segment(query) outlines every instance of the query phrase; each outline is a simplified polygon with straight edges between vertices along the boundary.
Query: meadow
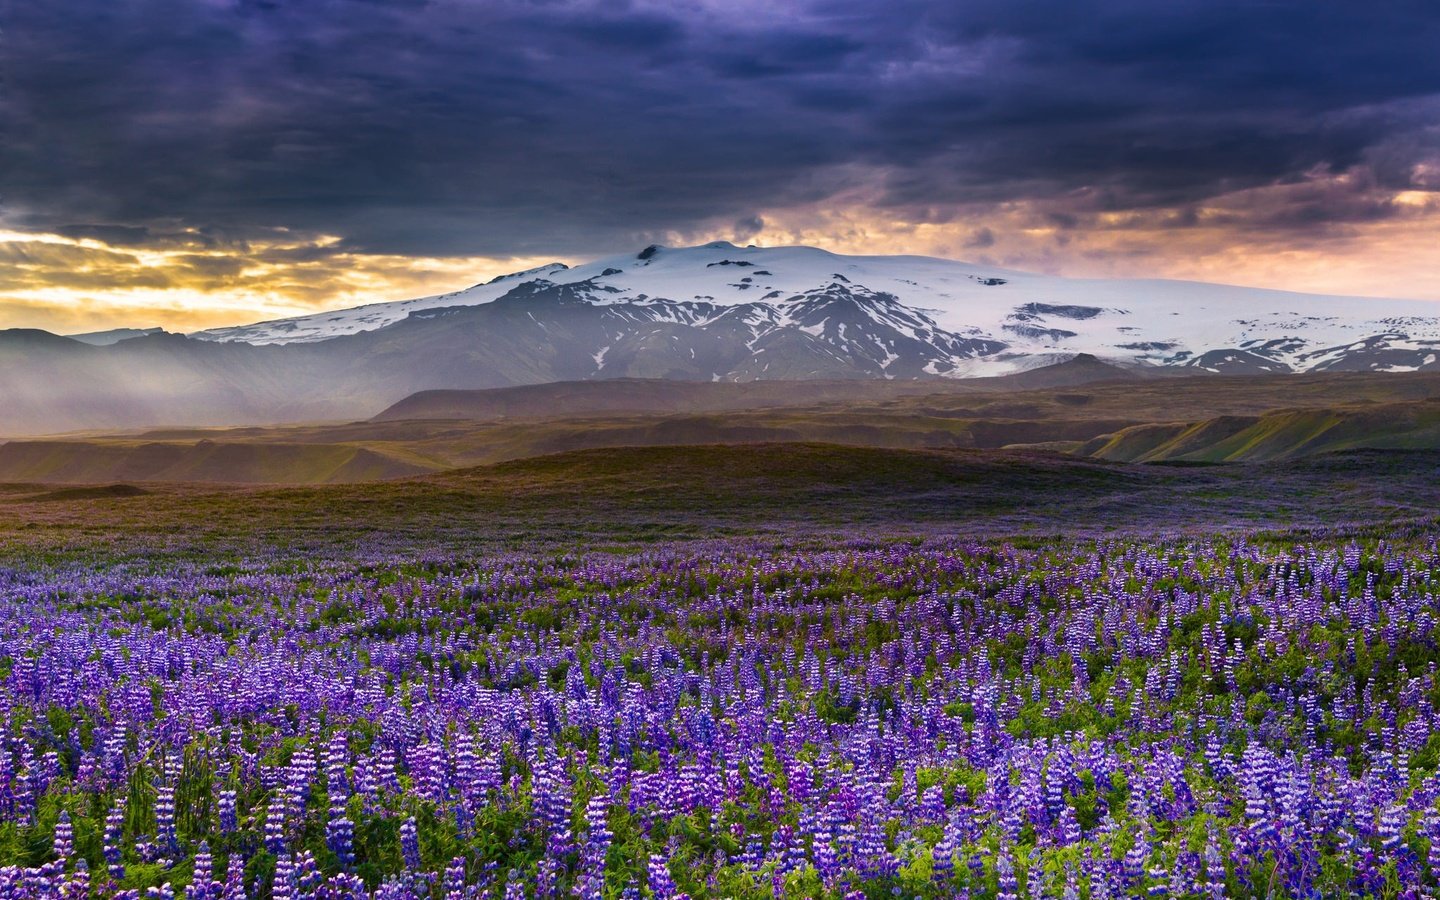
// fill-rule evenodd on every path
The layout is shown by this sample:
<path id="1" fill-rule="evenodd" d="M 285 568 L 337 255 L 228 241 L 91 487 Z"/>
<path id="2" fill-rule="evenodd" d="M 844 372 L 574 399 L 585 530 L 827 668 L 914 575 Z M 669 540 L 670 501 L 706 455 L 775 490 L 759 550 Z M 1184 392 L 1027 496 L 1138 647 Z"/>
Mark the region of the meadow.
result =
<path id="1" fill-rule="evenodd" d="M 1420 485 L 1434 470 L 1429 457 L 1268 470 L 1126 469 L 1032 459 L 893 455 L 873 494 L 854 486 L 876 457 L 812 448 L 693 451 L 707 468 L 743 452 L 752 467 L 682 491 L 662 491 L 687 461 L 671 455 L 650 493 L 626 455 L 564 457 L 504 472 L 505 491 L 471 480 L 268 492 L 7 488 L 0 548 L 0 896 L 30 898 L 445 898 L 1015 898 L 1432 896 L 1440 887 L 1440 679 L 1436 673 L 1440 528 L 1413 510 L 1360 506 L 1383 483 Z M 1269 497 L 1339 517 L 1317 499 L 1326 485 L 1354 522 L 1268 530 L 1233 515 L 1268 483 Z M 324 536 L 300 511 L 348 518 L 354 528 Z M 765 468 L 766 452 L 783 457 L 788 480 Z"/>

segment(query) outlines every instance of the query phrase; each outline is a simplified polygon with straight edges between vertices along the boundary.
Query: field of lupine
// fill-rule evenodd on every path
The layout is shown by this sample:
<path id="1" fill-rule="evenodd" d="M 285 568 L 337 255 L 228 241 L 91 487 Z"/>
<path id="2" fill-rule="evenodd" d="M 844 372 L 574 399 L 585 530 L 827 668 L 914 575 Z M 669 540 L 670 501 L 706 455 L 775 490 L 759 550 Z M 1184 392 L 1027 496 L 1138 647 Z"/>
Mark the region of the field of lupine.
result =
<path id="1" fill-rule="evenodd" d="M 653 547 L 630 555 L 521 553 L 472 559 L 417 556 L 362 564 L 258 558 L 242 565 L 33 563 L 0 572 L 0 897 L 310 898 L 775 898 L 1435 896 L 1440 886 L 1437 639 L 1440 544 L 1424 536 L 1367 538 L 838 543 L 824 551 L 745 541 Z"/>

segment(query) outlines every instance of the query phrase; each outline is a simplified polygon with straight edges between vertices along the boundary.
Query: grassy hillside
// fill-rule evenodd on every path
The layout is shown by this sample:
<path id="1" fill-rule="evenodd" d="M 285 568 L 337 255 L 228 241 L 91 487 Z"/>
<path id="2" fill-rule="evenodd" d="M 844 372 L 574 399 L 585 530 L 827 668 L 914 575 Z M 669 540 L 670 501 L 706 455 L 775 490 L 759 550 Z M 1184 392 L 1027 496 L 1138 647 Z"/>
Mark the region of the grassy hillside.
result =
<path id="1" fill-rule="evenodd" d="M 1060 386 L 1017 388 L 1012 379 L 937 384 L 875 381 L 712 385 L 638 380 L 569 383 L 416 398 L 416 409 L 467 414 L 474 418 L 391 418 L 342 424 L 269 428 L 175 429 L 117 436 L 100 435 L 0 445 L 0 480 L 81 483 L 124 481 L 197 481 L 295 484 L 377 480 L 572 451 L 610 447 L 779 442 L 816 442 L 891 449 L 993 449 L 1021 445 L 1120 462 L 1248 462 L 1359 448 L 1440 448 L 1440 374 L 1346 374 L 1096 380 L 1112 367 L 1080 361 L 1029 375 L 1063 382 Z"/>
<path id="2" fill-rule="evenodd" d="M 1193 423 L 1176 423 L 1135 426 L 1085 442 L 1070 449 L 1075 455 L 1112 461 L 1240 463 L 1281 459 L 1354 449 L 1440 449 L 1440 402 L 1429 400 L 1409 403 L 1376 404 L 1371 406 L 1280 410 L 1259 416 L 1222 416 Z"/>
<path id="3" fill-rule="evenodd" d="M 0 556 L 9 549 L 42 547 L 61 557 L 132 551 L 149 559 L 169 553 L 243 553 L 274 546 L 292 553 L 380 555 L 434 546 L 465 552 L 496 548 L 642 542 L 660 538 L 694 539 L 740 534 L 806 536 L 951 533 L 967 536 L 1135 533 L 1158 534 L 1204 529 L 1326 527 L 1389 521 L 1432 523 L 1440 501 L 1440 452 L 1347 453 L 1237 467 L 1130 466 L 1049 454 L 996 451 L 911 451 L 810 444 L 590 449 L 388 482 L 291 487 L 255 487 L 182 484 L 62 489 L 32 484 L 0 484 Z"/>
<path id="4" fill-rule="evenodd" d="M 205 440 L 194 442 L 114 441 L 49 441 L 15 442 L 0 445 L 0 478 L 11 482 L 88 483 L 120 480 L 131 481 L 245 483 L 322 483 L 384 480 L 431 471 L 431 467 L 358 445 L 269 442 L 220 442 Z"/>

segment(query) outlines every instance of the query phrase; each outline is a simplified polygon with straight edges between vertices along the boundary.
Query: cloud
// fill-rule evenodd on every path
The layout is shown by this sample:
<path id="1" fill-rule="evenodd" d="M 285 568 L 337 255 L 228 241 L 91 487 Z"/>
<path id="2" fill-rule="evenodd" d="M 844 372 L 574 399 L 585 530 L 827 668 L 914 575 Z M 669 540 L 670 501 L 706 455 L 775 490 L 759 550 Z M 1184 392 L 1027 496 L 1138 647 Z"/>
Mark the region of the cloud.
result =
<path id="1" fill-rule="evenodd" d="M 334 236 L 303 242 L 277 234 L 267 239 L 203 250 L 179 243 L 173 246 L 114 247 L 103 244 L 88 235 L 0 233 L 0 322 L 5 327 L 36 327 L 74 331 L 98 330 L 118 324 L 159 325 L 178 331 L 309 313 L 323 308 L 435 294 L 550 261 L 546 259 L 441 258 L 352 253 Z"/>
<path id="2" fill-rule="evenodd" d="M 764 230 L 766 224 L 764 218 L 758 214 L 737 219 L 733 227 L 735 241 L 747 241 L 759 234 Z"/>
<path id="3" fill-rule="evenodd" d="M 965 248 L 978 249 L 984 249 L 994 246 L 996 241 L 994 233 L 989 227 L 981 227 L 974 230 L 966 240 L 964 244 Z"/>
<path id="4" fill-rule="evenodd" d="M 1306 247 L 1366 223 L 1412 221 L 1414 204 L 1401 196 L 1440 190 L 1440 18 L 1421 0 L 1222 2 L 935 0 L 806 0 L 794 4 L 572 0 L 77 0 L 16 5 L 6 16 L 6 90 L 0 98 L 0 169 L 7 173 L 1 213 L 8 228 L 114 251 L 235 255 L 238 265 L 193 259 L 122 277 L 237 291 L 287 278 L 307 304 L 324 289 L 313 275 L 340 261 L 585 258 L 675 235 L 768 236 L 784 221 L 819 220 L 827 209 L 860 209 L 871 223 L 811 237 L 838 248 L 880 221 L 888 235 L 948 234 L 944 246 L 1004 253 L 1020 210 L 1047 243 L 1043 264 L 1084 263 L 1085 234 L 1113 234 L 1121 219 L 1222 236 Z M 112 267 L 67 274 L 54 265 L 56 284 L 95 288 Z M 327 303 L 354 296 L 341 286 Z"/>
<path id="5" fill-rule="evenodd" d="M 634 231 L 682 228 L 763 208 L 818 201 L 808 174 L 817 168 L 852 165 L 884 179 L 883 203 L 895 206 L 1058 196 L 1078 187 L 1099 187 L 1119 207 L 1195 202 L 1223 191 L 1295 179 L 1317 164 L 1346 169 L 1383 146 L 1397 152 L 1396 171 L 1432 142 L 1391 105 L 1440 92 L 1440 23 L 1422 4 L 1133 2 L 1060 3 L 822 2 L 799 4 L 782 23 L 695 7 L 557 2 L 427 2 L 195 3 L 178 0 L 81 0 L 78 4 L 25 4 L 13 11 L 6 41 L 11 94 L 2 111 L 8 204 L 38 226 L 109 229 L 111 243 L 140 240 L 158 223 L 234 231 L 283 227 L 340 234 L 356 249 L 380 252 L 516 254 L 542 245 L 581 252 L 612 248 Z"/>

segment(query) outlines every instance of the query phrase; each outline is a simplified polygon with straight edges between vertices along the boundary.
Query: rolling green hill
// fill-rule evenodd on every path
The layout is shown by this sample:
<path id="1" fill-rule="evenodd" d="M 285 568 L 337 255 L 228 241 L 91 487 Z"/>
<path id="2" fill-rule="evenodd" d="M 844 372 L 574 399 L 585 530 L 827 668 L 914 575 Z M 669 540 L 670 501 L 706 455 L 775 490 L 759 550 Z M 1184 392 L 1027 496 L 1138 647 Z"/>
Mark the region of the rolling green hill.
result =
<path id="1" fill-rule="evenodd" d="M 1239 463 L 1273 460 L 1353 449 L 1440 449 L 1440 402 L 1429 401 L 1383 404 L 1361 407 L 1280 410 L 1258 416 L 1221 416 L 1192 423 L 1150 424 L 1130 427 L 1065 449 L 1078 456 L 1122 462 L 1176 462 Z"/>

